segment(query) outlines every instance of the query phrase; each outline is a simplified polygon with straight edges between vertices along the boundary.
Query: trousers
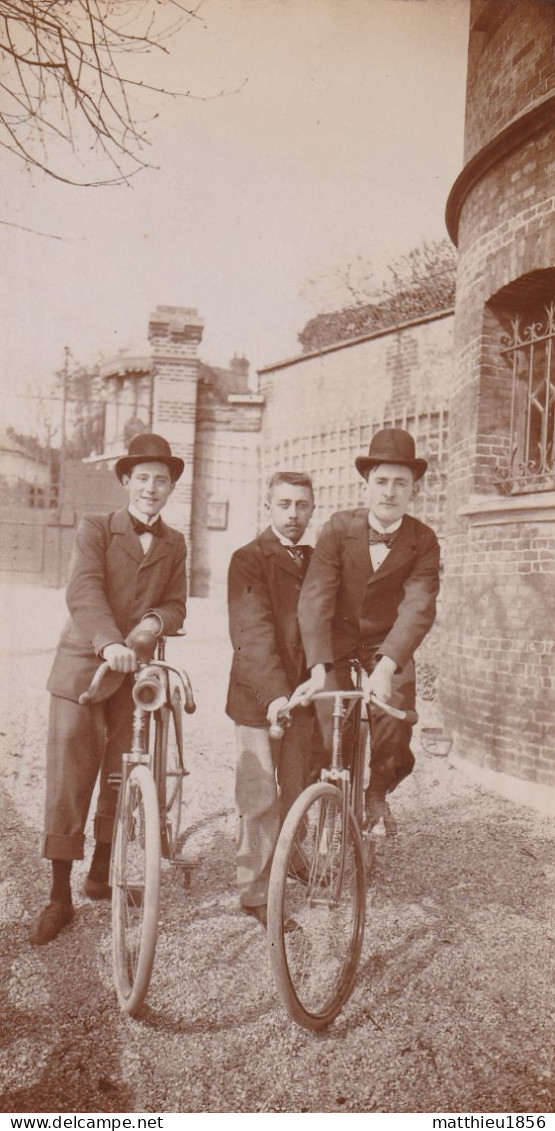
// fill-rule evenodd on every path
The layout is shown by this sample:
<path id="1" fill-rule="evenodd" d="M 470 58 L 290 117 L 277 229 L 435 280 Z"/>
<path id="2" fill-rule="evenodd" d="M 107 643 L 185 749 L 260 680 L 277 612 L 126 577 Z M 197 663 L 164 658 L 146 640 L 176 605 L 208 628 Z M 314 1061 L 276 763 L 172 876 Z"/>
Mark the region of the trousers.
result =
<path id="1" fill-rule="evenodd" d="M 370 766 L 370 777 L 368 791 L 381 800 L 398 786 L 412 771 L 415 761 L 410 745 L 412 728 L 410 724 L 378 710 L 372 710 L 372 748 Z M 415 708 L 416 691 L 414 662 L 410 660 L 405 667 L 393 676 L 392 705 L 405 710 Z M 350 690 L 353 686 L 349 658 L 338 661 L 326 675 L 325 690 Z M 316 711 L 322 732 L 324 747 L 329 757 L 332 747 L 332 701 L 316 701 Z M 358 657 L 363 667 L 370 674 L 380 656 L 375 656 L 375 650 L 367 650 L 360 647 Z"/>
<path id="2" fill-rule="evenodd" d="M 281 740 L 270 740 L 268 727 L 235 726 L 237 760 L 236 769 L 237 843 L 237 880 L 241 905 L 246 906 L 258 906 L 266 903 L 272 860 L 282 824 L 291 806 L 307 784 L 310 770 L 314 717 L 310 711 L 297 711 Z"/>
<path id="3" fill-rule="evenodd" d="M 51 695 L 48 729 L 45 816 L 42 855 L 48 859 L 74 860 L 83 859 L 85 839 L 84 830 L 97 777 L 100 771 L 100 781 L 94 825 L 94 836 L 97 841 L 111 844 L 118 793 L 108 785 L 108 774 L 121 771 L 121 754 L 131 747 L 133 711 L 131 692 L 133 677 L 127 675 L 118 690 L 109 698 L 101 702 L 83 705 L 57 696 Z"/>

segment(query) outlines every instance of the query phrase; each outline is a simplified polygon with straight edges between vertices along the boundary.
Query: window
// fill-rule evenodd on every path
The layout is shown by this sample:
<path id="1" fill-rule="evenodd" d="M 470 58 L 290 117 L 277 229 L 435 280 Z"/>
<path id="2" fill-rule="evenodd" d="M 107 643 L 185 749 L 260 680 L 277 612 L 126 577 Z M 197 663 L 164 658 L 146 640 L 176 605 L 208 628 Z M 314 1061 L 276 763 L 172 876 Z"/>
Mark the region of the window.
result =
<path id="1" fill-rule="evenodd" d="M 516 313 L 510 320 L 510 331 L 502 337 L 500 353 L 506 364 L 510 381 L 510 407 L 509 442 L 506 456 L 496 468 L 495 482 L 504 490 L 514 494 L 555 488 L 555 300 L 537 308 L 534 315 Z"/>

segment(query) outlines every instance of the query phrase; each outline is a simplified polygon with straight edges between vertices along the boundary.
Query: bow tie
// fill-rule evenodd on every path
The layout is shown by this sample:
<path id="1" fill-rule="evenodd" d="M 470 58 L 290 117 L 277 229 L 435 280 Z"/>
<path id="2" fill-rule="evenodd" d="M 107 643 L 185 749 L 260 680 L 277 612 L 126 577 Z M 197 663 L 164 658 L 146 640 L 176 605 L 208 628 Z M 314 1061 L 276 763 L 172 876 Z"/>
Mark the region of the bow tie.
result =
<path id="1" fill-rule="evenodd" d="M 385 532 L 383 533 L 377 531 L 371 526 L 369 526 L 369 545 L 385 544 L 390 549 L 399 531 L 395 531 L 390 533 Z"/>
<path id="2" fill-rule="evenodd" d="M 156 537 L 161 535 L 161 519 L 157 518 L 153 524 L 149 525 L 134 517 L 134 515 L 130 514 L 131 521 L 135 532 L 139 535 L 146 533 L 146 534 L 150 534 Z"/>

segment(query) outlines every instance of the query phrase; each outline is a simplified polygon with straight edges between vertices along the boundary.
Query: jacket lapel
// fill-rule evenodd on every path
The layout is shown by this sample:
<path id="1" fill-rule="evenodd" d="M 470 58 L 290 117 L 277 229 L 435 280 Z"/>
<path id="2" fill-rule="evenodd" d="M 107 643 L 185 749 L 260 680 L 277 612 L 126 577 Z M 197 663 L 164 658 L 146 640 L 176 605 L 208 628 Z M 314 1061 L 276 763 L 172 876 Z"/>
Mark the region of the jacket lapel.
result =
<path id="1" fill-rule="evenodd" d="M 355 570 L 357 575 L 366 582 L 372 579 L 373 572 L 369 548 L 368 521 L 368 511 L 360 508 L 352 517 L 346 535 L 347 544 L 346 549 L 349 555 L 350 566 Z"/>
<path id="2" fill-rule="evenodd" d="M 111 531 L 112 535 L 117 536 L 119 548 L 136 562 L 142 562 L 144 556 L 142 547 L 138 537 L 133 528 L 128 509 L 124 508 L 112 514 L 111 525 Z"/>
<path id="3" fill-rule="evenodd" d="M 168 543 L 171 542 L 171 538 L 170 529 L 162 522 L 161 532 L 153 538 L 147 553 L 143 555 L 143 564 L 145 567 L 156 564 L 167 552 Z"/>
<path id="4" fill-rule="evenodd" d="M 405 515 L 396 537 L 389 552 L 377 571 L 372 573 L 371 582 L 378 578 L 381 582 L 385 576 L 393 572 L 406 563 L 408 557 L 414 555 L 416 543 L 414 526 L 410 516 Z"/>
<path id="5" fill-rule="evenodd" d="M 283 570 L 292 575 L 298 580 L 302 575 L 301 571 L 293 558 L 275 535 L 270 526 L 264 530 L 260 536 L 260 542 L 262 550 L 266 557 L 273 556 L 275 567 Z"/>

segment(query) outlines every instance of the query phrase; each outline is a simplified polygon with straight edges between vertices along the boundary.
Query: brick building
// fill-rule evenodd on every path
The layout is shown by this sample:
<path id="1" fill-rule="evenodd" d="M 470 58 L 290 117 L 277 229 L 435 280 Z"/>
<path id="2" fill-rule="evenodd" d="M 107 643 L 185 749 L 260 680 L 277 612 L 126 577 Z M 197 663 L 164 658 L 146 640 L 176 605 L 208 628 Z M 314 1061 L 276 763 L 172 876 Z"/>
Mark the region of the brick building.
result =
<path id="1" fill-rule="evenodd" d="M 455 327 L 455 353 L 450 418 L 450 453 L 445 531 L 445 569 L 440 697 L 444 715 L 455 739 L 454 750 L 480 768 L 484 777 L 510 793 L 519 778 L 518 796 L 545 806 L 555 783 L 553 723 L 555 716 L 555 628 L 553 618 L 555 571 L 555 373 L 552 357 L 555 340 L 555 6 L 542 0 L 471 0 L 464 166 L 452 189 L 447 206 L 448 229 L 459 250 Z"/>

